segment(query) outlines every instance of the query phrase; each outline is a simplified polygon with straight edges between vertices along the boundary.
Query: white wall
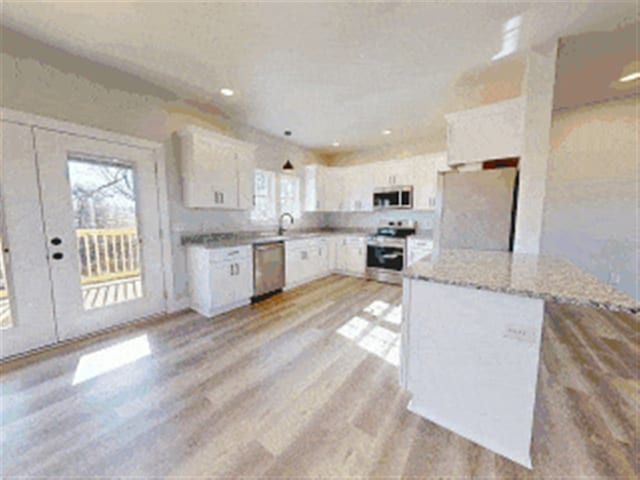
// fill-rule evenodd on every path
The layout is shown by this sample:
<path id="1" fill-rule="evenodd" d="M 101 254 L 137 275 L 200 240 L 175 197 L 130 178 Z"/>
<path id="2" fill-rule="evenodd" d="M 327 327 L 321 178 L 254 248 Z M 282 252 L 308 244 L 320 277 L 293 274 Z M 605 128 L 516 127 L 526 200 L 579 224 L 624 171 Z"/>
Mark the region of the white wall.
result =
<path id="1" fill-rule="evenodd" d="M 639 299 L 638 288 L 638 257 L 640 253 L 638 217 L 640 206 L 640 160 L 638 154 L 638 117 L 637 98 L 598 104 L 560 112 L 554 112 L 551 133 L 551 152 L 543 221 L 542 253 L 563 256 L 606 282 L 610 282 L 612 273 L 620 276 L 618 288 Z"/>

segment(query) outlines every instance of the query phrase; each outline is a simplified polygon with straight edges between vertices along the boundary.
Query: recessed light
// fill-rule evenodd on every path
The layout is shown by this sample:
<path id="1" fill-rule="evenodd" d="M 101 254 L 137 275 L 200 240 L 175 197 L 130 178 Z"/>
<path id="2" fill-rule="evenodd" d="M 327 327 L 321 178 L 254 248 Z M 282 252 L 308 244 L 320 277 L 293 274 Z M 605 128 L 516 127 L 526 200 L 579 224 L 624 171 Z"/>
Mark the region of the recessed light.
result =
<path id="1" fill-rule="evenodd" d="M 228 88 L 222 88 L 221 87 L 220 92 L 223 96 L 233 96 L 235 92 L 232 89 Z"/>
<path id="2" fill-rule="evenodd" d="M 390 135 L 392 133 L 391 130 L 387 129 L 386 129 L 381 132 L 384 135 Z"/>
<path id="3" fill-rule="evenodd" d="M 624 82 L 629 82 L 640 78 L 640 71 L 638 71 L 624 76 L 619 79 L 619 81 Z"/>
<path id="4" fill-rule="evenodd" d="M 332 146 L 336 147 L 340 146 L 340 143 L 336 141 L 335 140 L 332 144 Z"/>

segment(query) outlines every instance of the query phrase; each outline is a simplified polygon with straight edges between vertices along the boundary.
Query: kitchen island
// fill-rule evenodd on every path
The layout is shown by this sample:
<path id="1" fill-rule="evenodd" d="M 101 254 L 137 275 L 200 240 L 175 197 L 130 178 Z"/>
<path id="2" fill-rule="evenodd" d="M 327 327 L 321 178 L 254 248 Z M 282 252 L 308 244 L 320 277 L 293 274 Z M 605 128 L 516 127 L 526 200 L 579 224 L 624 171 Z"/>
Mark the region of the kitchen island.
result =
<path id="1" fill-rule="evenodd" d="M 415 413 L 434 422 L 522 465 L 531 468 L 530 451 L 545 301 L 586 305 L 609 310 L 636 313 L 640 311 L 640 304 L 629 296 L 612 288 L 565 260 L 543 256 L 493 252 L 455 250 L 445 251 L 417 262 L 403 272 L 403 315 L 401 371 L 401 383 L 413 396 L 408 408 Z"/>

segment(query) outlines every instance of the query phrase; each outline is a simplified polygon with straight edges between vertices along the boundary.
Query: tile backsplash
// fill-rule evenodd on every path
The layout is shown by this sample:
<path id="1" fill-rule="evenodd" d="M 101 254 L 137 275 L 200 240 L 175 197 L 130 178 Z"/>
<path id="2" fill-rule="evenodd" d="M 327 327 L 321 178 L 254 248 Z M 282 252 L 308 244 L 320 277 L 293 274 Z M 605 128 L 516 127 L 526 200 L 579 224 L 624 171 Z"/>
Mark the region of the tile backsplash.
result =
<path id="1" fill-rule="evenodd" d="M 432 231 L 435 218 L 435 212 L 429 211 L 399 210 L 384 210 L 386 211 L 366 212 L 336 212 L 326 213 L 324 222 L 326 227 L 333 228 L 354 228 L 375 230 L 381 220 L 394 220 L 407 219 L 417 221 L 417 230 L 421 232 L 428 231 Z"/>

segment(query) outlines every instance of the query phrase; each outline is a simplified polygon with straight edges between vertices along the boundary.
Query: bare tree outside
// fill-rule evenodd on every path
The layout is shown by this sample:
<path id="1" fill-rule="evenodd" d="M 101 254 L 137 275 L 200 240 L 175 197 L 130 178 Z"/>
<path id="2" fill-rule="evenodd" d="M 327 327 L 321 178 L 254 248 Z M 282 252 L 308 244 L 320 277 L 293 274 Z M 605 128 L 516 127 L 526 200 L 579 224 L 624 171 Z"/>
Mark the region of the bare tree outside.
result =
<path id="1" fill-rule="evenodd" d="M 101 163 L 74 158 L 69 161 L 69 173 L 76 228 L 130 228 L 135 227 L 136 220 L 135 209 L 135 198 L 134 173 L 132 167 L 113 164 Z"/>
<path id="2" fill-rule="evenodd" d="M 111 303 L 137 298 L 141 295 L 140 262 L 140 250 L 137 227 L 135 171 L 132 167 L 121 163 L 100 161 L 78 157 L 71 157 L 68 161 L 68 169 L 78 246 L 82 284 L 87 285 L 95 285 L 127 282 L 128 293 L 117 298 L 96 301 L 93 297 L 86 296 L 85 308 L 95 308 Z"/>

